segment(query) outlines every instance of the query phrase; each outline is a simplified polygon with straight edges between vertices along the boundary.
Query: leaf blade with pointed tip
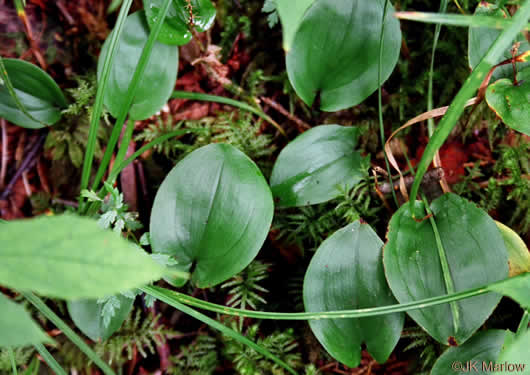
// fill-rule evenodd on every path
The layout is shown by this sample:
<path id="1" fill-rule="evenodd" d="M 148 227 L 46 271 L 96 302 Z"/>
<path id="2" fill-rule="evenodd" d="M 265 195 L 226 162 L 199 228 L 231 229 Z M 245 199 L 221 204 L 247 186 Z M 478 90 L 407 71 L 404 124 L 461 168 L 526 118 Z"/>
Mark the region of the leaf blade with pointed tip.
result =
<path id="1" fill-rule="evenodd" d="M 115 233 L 100 228 L 95 220 L 71 215 L 41 216 L 33 219 L 13 221 L 3 224 L 0 228 L 0 241 L 3 245 L 0 251 L 0 284 L 23 291 L 34 291 L 43 295 L 65 299 L 100 298 L 138 287 L 159 279 L 166 274 L 166 270 L 151 259 L 147 253 Z"/>
<path id="2" fill-rule="evenodd" d="M 394 304 L 395 300 L 385 280 L 381 254 L 383 243 L 369 225 L 357 221 L 336 232 L 321 245 L 313 257 L 306 273 L 303 290 L 305 309 L 309 312 L 320 312 L 361 308 Z M 384 316 L 358 319 L 326 319 L 309 321 L 310 326 L 319 341 L 334 358 L 350 367 L 358 366 L 361 354 L 361 343 L 365 342 L 370 353 L 380 363 L 385 363 L 400 337 L 404 321 L 404 314 L 398 313 Z"/>
<path id="3" fill-rule="evenodd" d="M 46 342 L 51 343 L 53 342 L 41 329 L 33 320 L 29 314 L 23 307 L 11 301 L 0 292 L 0 333 L 0 347 L 19 347 Z"/>

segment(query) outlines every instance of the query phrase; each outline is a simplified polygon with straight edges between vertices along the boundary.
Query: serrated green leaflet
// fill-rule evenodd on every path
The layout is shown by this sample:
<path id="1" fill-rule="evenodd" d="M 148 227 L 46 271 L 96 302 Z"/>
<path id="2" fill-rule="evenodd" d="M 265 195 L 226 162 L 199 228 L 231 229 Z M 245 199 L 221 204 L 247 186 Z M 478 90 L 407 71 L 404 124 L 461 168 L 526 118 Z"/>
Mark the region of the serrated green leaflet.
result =
<path id="1" fill-rule="evenodd" d="M 500 330 L 489 330 L 477 333 L 464 344 L 457 347 L 452 347 L 445 351 L 437 360 L 431 372 L 431 375 L 447 375 L 449 369 L 456 369 L 454 363 L 462 364 L 461 372 L 474 372 L 474 370 L 479 373 L 491 373 L 488 371 L 483 371 L 483 363 L 495 362 L 501 351 L 507 336 L 513 336 L 513 332 Z"/>
<path id="2" fill-rule="evenodd" d="M 321 312 L 353 309 L 394 304 L 395 300 L 385 280 L 381 252 L 383 243 L 370 226 L 357 221 L 336 232 L 320 245 L 312 259 L 305 276 L 303 291 L 306 312 Z M 309 321 L 310 327 L 320 342 L 332 357 L 350 367 L 359 366 L 361 355 L 361 343 L 365 343 L 370 354 L 381 364 L 386 361 L 400 338 L 404 320 L 402 312 L 383 316 L 357 319 L 326 319 Z"/>
<path id="3" fill-rule="evenodd" d="M 316 99 L 320 100 L 320 109 L 327 111 L 336 111 L 359 104 L 377 89 L 379 60 L 380 36 L 385 0 L 315 0 L 306 11 L 294 36 L 292 46 L 287 52 L 286 62 L 289 79 L 298 94 L 306 104 L 313 105 Z M 401 33 L 398 20 L 393 16 L 394 9 L 390 4 L 386 17 L 383 38 L 385 47 L 383 53 L 381 82 L 387 81 L 397 62 L 401 44 Z"/>
<path id="4" fill-rule="evenodd" d="M 176 79 L 178 64 L 178 47 L 156 42 L 152 50 L 142 79 L 137 89 L 129 114 L 130 118 L 136 120 L 141 120 L 149 117 L 156 113 L 168 100 L 173 89 Z M 143 48 L 147 41 L 149 35 L 149 31 L 143 10 L 128 16 L 119 43 L 115 58 L 110 73 L 107 89 L 104 96 L 104 103 L 114 117 L 118 117 L 121 109 L 126 103 L 126 94 L 142 52 Z M 98 80 L 101 79 L 102 64 L 108 51 L 108 41 L 111 40 L 112 34 L 104 43 L 98 63 Z"/>
<path id="5" fill-rule="evenodd" d="M 351 188 L 360 182 L 365 173 L 362 168 L 368 165 L 368 159 L 363 158 L 356 149 L 359 130 L 354 127 L 345 127 L 337 125 L 321 125 L 307 131 L 288 144 L 281 152 L 274 166 L 271 178 L 271 189 L 279 207 L 287 207 L 300 206 L 321 203 L 332 199 L 340 195 L 340 186 Z"/>
<path id="6" fill-rule="evenodd" d="M 40 328 L 33 320 L 28 312 L 21 306 L 11 301 L 0 292 L 0 347 L 15 347 L 26 346 L 43 342 L 54 342 Z"/>
<path id="7" fill-rule="evenodd" d="M 5 70 L 3 74 L 12 86 L 13 92 L 11 93 L 4 79 L 0 80 L 0 116 L 17 125 L 27 128 L 35 129 L 55 124 L 61 118 L 61 110 L 67 106 L 67 102 L 62 92 L 55 82 L 48 74 L 38 67 L 25 61 L 16 59 L 2 59 Z M 11 94 L 16 94 L 16 99 L 12 98 Z M 19 106 L 20 105 L 27 112 L 25 113 Z"/>
<path id="8" fill-rule="evenodd" d="M 107 340 L 111 335 L 119 329 L 131 311 L 135 300 L 119 294 L 115 296 L 103 303 L 100 303 L 96 300 L 89 300 L 69 301 L 67 304 L 68 311 L 71 318 L 79 330 L 92 340 L 96 342 L 103 340 Z M 109 312 L 106 304 L 111 304 L 112 312 Z"/>
<path id="9" fill-rule="evenodd" d="M 267 235 L 272 221 L 273 209 L 272 194 L 262 174 L 253 162 L 244 154 L 232 146 L 224 144 L 210 144 L 193 152 L 177 164 L 167 176 L 157 192 L 151 214 L 150 233 L 153 251 L 170 255 L 179 263 L 179 269 L 192 272 L 192 281 L 200 288 L 212 286 L 224 281 L 244 269 L 257 254 Z"/>
<path id="10" fill-rule="evenodd" d="M 431 208 L 448 264 L 448 271 L 456 292 L 505 279 L 508 274 L 508 266 L 507 251 L 502 237 L 493 220 L 483 211 L 464 199 L 452 194 L 446 194 L 432 202 Z M 448 293 L 441 261 L 437 249 L 437 242 L 434 230 L 429 220 L 418 221 L 412 218 L 409 204 L 402 206 L 393 216 L 390 222 L 383 254 L 386 276 L 392 291 L 400 304 Z M 489 294 L 456 302 L 459 316 L 457 328 L 455 326 L 453 311 L 450 305 L 437 306 L 416 311 L 409 311 L 409 315 L 435 339 L 444 344 L 463 344 L 483 323 L 493 311 L 500 299 L 501 295 Z M 423 202 L 415 201 L 415 212 L 425 216 L 425 208 Z"/>
<path id="11" fill-rule="evenodd" d="M 0 251 L 0 285 L 26 291 L 31 290 L 43 295 L 65 299 L 100 298 L 135 288 L 161 278 L 167 271 L 155 262 L 142 250 L 115 233 L 101 229 L 94 220 L 72 215 L 43 216 L 28 220 L 13 221 L 3 224 L 0 228 L 0 241 L 3 245 Z"/>
<path id="12" fill-rule="evenodd" d="M 497 81 L 486 89 L 486 100 L 489 106 L 502 120 L 506 125 L 515 130 L 530 136 L 530 66 L 517 73 L 517 85 L 510 79 L 505 78 Z"/>
<path id="13" fill-rule="evenodd" d="M 215 18 L 216 10 L 210 0 L 193 0 L 189 1 L 183 0 L 174 0 L 168 12 L 158 38 L 160 42 L 171 45 L 183 45 L 189 42 L 192 38 L 192 27 L 199 32 L 205 31 L 211 27 Z M 163 0 L 143 0 L 147 20 L 149 27 L 153 27 L 159 15 Z M 190 14 L 193 15 L 191 19 Z"/>

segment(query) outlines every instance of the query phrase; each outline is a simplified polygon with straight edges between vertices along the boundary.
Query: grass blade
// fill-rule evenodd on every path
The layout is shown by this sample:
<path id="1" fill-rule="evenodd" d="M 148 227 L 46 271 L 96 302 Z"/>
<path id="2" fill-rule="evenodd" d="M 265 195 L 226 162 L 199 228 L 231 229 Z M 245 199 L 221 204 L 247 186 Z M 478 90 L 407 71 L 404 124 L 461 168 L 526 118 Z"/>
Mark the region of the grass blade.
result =
<path id="1" fill-rule="evenodd" d="M 12 347 L 8 347 L 10 348 L 7 348 L 12 368 L 12 371 L 13 375 L 18 375 L 16 362 L 15 358 L 15 355 Z"/>
<path id="2" fill-rule="evenodd" d="M 420 12 L 396 12 L 395 15 L 398 19 L 405 20 L 427 23 L 440 24 L 453 26 L 470 27 L 485 27 L 499 29 L 505 29 L 511 26 L 516 22 L 512 19 L 505 19 L 494 17 L 486 16 L 451 14 Z M 530 27 L 526 19 L 518 28 L 519 30 L 523 29 L 529 31 Z"/>
<path id="3" fill-rule="evenodd" d="M 472 97 L 479 87 L 489 71 L 505 50 L 527 22 L 530 15 L 530 0 L 526 0 L 513 17 L 513 23 L 499 35 L 484 57 L 468 78 L 454 99 L 445 115 L 434 132 L 432 137 L 426 147 L 421 160 L 417 168 L 417 174 L 411 190 L 410 210 L 414 213 L 414 201 L 417 196 L 421 181 L 431 162 L 435 154 L 445 141 L 456 124 L 465 107 L 466 101 Z"/>
<path id="4" fill-rule="evenodd" d="M 93 162 L 99 124 L 103 106 L 104 93 L 107 85 L 111 69 L 117 49 L 117 45 L 129 10 L 133 0 L 126 0 L 120 10 L 115 27 L 115 32 L 110 42 L 109 51 L 103 64 L 101 82 L 98 86 L 94 105 L 91 116 L 89 133 L 84 160 L 81 181 L 81 190 L 87 189 Z M 80 203 L 82 203 L 82 198 L 80 197 Z M 82 204 L 79 205 L 81 210 Z"/>
<path id="5" fill-rule="evenodd" d="M 135 96 L 138 87 L 150 58 L 152 49 L 162 28 L 163 23 L 172 2 L 171 0 L 165 0 L 163 6 L 161 7 L 159 16 L 150 33 L 147 41 L 144 47 L 126 94 L 126 104 L 122 107 L 114 126 L 101 163 L 97 171 L 95 179 L 92 185 L 92 190 L 96 190 L 101 181 L 106 169 L 109 164 L 121 131 L 123 122 L 124 123 Z M 127 148 L 129 144 L 121 146 Z M 134 121 L 131 125 L 134 126 Z"/>
<path id="6" fill-rule="evenodd" d="M 253 349 L 267 358 L 268 358 L 284 368 L 292 374 L 297 375 L 296 371 L 292 369 L 289 365 L 276 356 L 271 353 L 266 349 L 258 345 L 237 332 L 229 328 L 215 320 L 183 304 L 176 299 L 171 297 L 171 295 L 167 294 L 164 289 L 158 288 L 153 288 L 148 286 L 146 287 L 140 288 L 146 293 L 170 305 L 179 310 L 219 331 L 225 335 L 232 338 Z"/>
<path id="7" fill-rule="evenodd" d="M 44 360 L 56 375 L 68 375 L 66 371 L 62 368 L 52 355 L 49 352 L 45 347 L 44 345 L 39 343 L 34 345 L 35 348 L 43 358 Z"/>
<path id="8" fill-rule="evenodd" d="M 229 105 L 252 113 L 258 116 L 268 122 L 276 128 L 281 134 L 285 136 L 285 131 L 281 128 L 279 124 L 262 111 L 259 110 L 243 102 L 236 100 L 220 96 L 212 95 L 201 93 L 181 91 L 174 91 L 171 98 L 186 99 L 213 102 Z"/>
<path id="9" fill-rule="evenodd" d="M 88 346 L 83 339 L 79 336 L 58 316 L 37 296 L 30 292 L 22 292 L 21 294 L 31 303 L 49 320 L 67 336 L 82 352 L 86 354 L 88 358 L 102 370 L 105 375 L 115 375 L 112 369 Z"/>

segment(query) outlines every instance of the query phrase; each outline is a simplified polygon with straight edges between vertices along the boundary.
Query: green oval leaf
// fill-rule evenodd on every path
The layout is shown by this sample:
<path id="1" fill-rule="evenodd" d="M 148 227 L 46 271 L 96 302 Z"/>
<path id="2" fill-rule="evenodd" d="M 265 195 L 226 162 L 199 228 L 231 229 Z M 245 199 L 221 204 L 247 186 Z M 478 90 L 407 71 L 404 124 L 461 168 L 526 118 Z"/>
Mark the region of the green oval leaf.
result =
<path id="1" fill-rule="evenodd" d="M 23 307 L 11 301 L 0 292 L 0 347 L 19 347 L 48 342 L 49 343 L 54 342 L 40 328 L 33 320 L 29 314 Z"/>
<path id="2" fill-rule="evenodd" d="M 500 34 L 502 30 L 485 27 L 470 27 L 468 35 L 468 59 L 470 68 L 474 69 L 485 55 L 490 47 Z M 511 18 L 501 9 L 497 5 L 482 1 L 478 5 L 475 11 L 475 15 L 498 17 L 499 18 Z M 511 64 L 508 64 L 495 69 L 492 77 L 492 81 L 502 78 L 513 78 L 513 72 Z M 522 53 L 530 49 L 530 45 L 521 32 L 515 40 L 521 42 L 518 53 Z M 503 52 L 495 64 L 512 57 L 510 50 L 511 46 Z M 518 64 L 520 69 L 530 64 L 528 63 Z"/>
<path id="3" fill-rule="evenodd" d="M 192 272 L 192 281 L 200 288 L 213 286 L 226 280 L 244 269 L 256 255 L 265 240 L 271 225 L 274 207 L 270 190 L 263 176 L 257 167 L 248 157 L 231 145 L 221 144 L 211 144 L 194 151 L 175 166 L 162 183 L 156 195 L 151 214 L 150 233 L 153 251 L 173 256 L 179 264 L 179 269 Z"/>
<path id="4" fill-rule="evenodd" d="M 129 113 L 130 118 L 136 120 L 146 119 L 156 113 L 166 103 L 170 96 L 176 80 L 178 65 L 178 47 L 170 46 L 156 41 L 142 79 L 139 85 Z M 148 39 L 149 29 L 145 20 L 144 12 L 140 11 L 128 16 L 120 39 L 114 62 L 111 68 L 107 89 L 104 95 L 104 103 L 114 117 L 117 117 L 120 110 L 126 103 L 126 93 L 141 55 L 144 46 Z M 110 34 L 103 46 L 98 63 L 98 80 L 101 79 L 102 69 L 111 36 Z"/>
<path id="5" fill-rule="evenodd" d="M 526 272 L 530 272 L 530 253 L 524 241 L 509 227 L 501 223 L 496 221 L 497 226 L 499 229 L 503 238 L 508 252 L 509 274 L 510 277 L 518 275 Z"/>
<path id="6" fill-rule="evenodd" d="M 507 251 L 501 235 L 494 222 L 485 212 L 466 200 L 454 194 L 446 194 L 432 202 L 431 207 L 448 263 L 450 275 L 456 292 L 478 287 L 507 278 L 508 273 Z M 383 256 L 386 276 L 392 291 L 400 303 L 408 302 L 447 294 L 435 236 L 430 220 L 417 221 L 413 219 L 410 210 L 410 205 L 406 203 L 393 216 L 390 222 Z M 407 313 L 436 340 L 444 344 L 462 344 L 479 328 L 492 312 L 502 296 L 495 294 L 488 294 L 455 302 L 458 308 L 459 318 L 458 327 L 454 327 L 452 310 L 449 304 L 410 311 Z M 426 212 L 423 202 L 415 201 L 415 214 Z"/>
<path id="7" fill-rule="evenodd" d="M 183 0 L 175 0 L 170 7 L 159 35 L 158 40 L 163 43 L 171 45 L 183 45 L 189 42 L 192 38 L 191 26 L 199 32 L 204 32 L 212 26 L 216 15 L 216 10 L 210 0 L 193 0 L 189 1 Z M 160 10 L 162 8 L 163 0 L 143 0 L 148 25 L 151 29 L 159 16 Z M 193 18 L 190 23 L 190 5 Z"/>
<path id="8" fill-rule="evenodd" d="M 363 170 L 369 159 L 361 156 L 356 150 L 359 128 L 334 125 L 321 125 L 304 132 L 282 150 L 274 166 L 271 177 L 271 189 L 279 207 L 291 207 L 322 203 L 337 197 L 340 193 L 339 186 L 344 185 L 351 188 L 361 181 L 364 175 Z"/>
<path id="9" fill-rule="evenodd" d="M 431 372 L 431 375 L 446 375 L 451 371 L 455 372 L 482 373 L 488 374 L 493 372 L 487 370 L 490 362 L 496 362 L 505 342 L 507 336 L 513 336 L 513 332 L 500 330 L 488 330 L 479 332 L 462 345 L 457 347 L 452 347 L 446 350 L 439 358 L 436 362 Z M 453 367 L 461 365 L 461 368 Z"/>
<path id="10" fill-rule="evenodd" d="M 54 124 L 61 118 L 61 109 L 67 106 L 67 102 L 61 90 L 55 82 L 48 74 L 38 67 L 26 61 L 15 59 L 3 59 L 7 74 L 19 101 L 34 119 L 29 117 L 19 109 L 15 101 L 11 96 L 5 84 L 0 79 L 0 116 L 17 125 L 27 128 L 35 129 Z"/>
<path id="11" fill-rule="evenodd" d="M 493 84 L 489 85 L 486 91 L 486 100 L 489 106 L 506 125 L 515 130 L 530 136 L 530 66 L 517 73 L 518 84 L 516 86 L 511 79 L 504 78 L 497 81 Z"/>
<path id="12" fill-rule="evenodd" d="M 318 96 L 320 100 L 320 108 L 325 111 L 335 111 L 351 107 L 361 102 L 377 89 L 378 75 L 380 38 L 385 0 L 315 0 L 306 11 L 294 37 L 292 48 L 287 52 L 286 61 L 288 76 L 295 90 L 305 103 L 311 106 Z M 401 33 L 398 20 L 393 16 L 393 8 L 390 3 L 385 20 L 384 43 L 381 82 L 385 81 L 391 74 L 398 60 L 401 43 Z"/>
<path id="13" fill-rule="evenodd" d="M 311 261 L 305 276 L 303 290 L 305 309 L 309 312 L 320 312 L 363 308 L 395 304 L 396 302 L 385 280 L 381 252 L 383 243 L 369 225 L 357 221 L 336 232 L 321 244 Z M 368 351 L 380 364 L 386 361 L 400 338 L 405 314 L 397 313 L 375 317 L 355 319 L 325 319 L 309 321 L 310 327 L 319 341 L 332 357 L 350 367 L 359 366 L 361 355 L 361 343 L 365 341 Z"/>
<path id="14" fill-rule="evenodd" d="M 8 222 L 0 227 L 0 285 L 24 291 L 31 290 L 43 295 L 65 299 L 100 298 L 138 287 L 163 277 L 167 271 L 152 260 L 149 255 L 117 234 L 100 228 L 96 221 L 88 218 L 68 215 L 44 216 L 33 219 Z"/>
<path id="15" fill-rule="evenodd" d="M 132 310 L 134 299 L 119 294 L 108 299 L 101 303 L 96 300 L 89 300 L 71 301 L 67 303 L 68 312 L 76 326 L 88 337 L 95 342 L 108 339 L 111 335 L 119 329 Z"/>

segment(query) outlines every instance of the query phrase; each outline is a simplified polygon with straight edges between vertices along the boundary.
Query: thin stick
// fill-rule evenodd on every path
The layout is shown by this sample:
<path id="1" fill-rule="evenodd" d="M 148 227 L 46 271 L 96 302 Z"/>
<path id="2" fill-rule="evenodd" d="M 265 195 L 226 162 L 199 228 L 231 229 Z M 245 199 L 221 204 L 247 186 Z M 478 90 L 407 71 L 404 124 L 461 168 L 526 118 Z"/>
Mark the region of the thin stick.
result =
<path id="1" fill-rule="evenodd" d="M 311 126 L 293 114 L 288 111 L 280 104 L 273 100 L 266 97 L 259 97 L 262 101 L 292 121 L 296 124 L 300 133 L 311 128 Z"/>

